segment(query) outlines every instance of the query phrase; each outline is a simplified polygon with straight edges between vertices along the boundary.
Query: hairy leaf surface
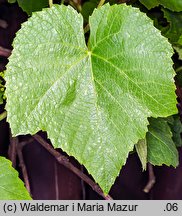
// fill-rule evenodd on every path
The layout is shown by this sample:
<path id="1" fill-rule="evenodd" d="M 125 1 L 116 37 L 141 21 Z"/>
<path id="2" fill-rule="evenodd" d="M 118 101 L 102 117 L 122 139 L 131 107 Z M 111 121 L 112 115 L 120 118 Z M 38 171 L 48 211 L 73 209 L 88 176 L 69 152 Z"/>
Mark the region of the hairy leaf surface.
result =
<path id="1" fill-rule="evenodd" d="M 144 138 L 147 131 L 148 122 L 147 117 L 151 116 L 155 117 L 172 115 L 177 112 L 175 90 L 171 57 L 173 52 L 171 46 L 158 30 L 153 27 L 152 21 L 137 9 L 124 5 L 117 5 L 111 6 L 107 4 L 94 11 L 89 21 L 90 27 L 90 37 L 87 49 L 83 31 L 83 20 L 82 15 L 77 13 L 73 8 L 57 5 L 36 13 L 23 25 L 14 42 L 14 49 L 9 61 L 6 74 L 6 87 L 8 119 L 10 123 L 13 135 L 24 134 L 33 134 L 40 130 L 46 131 L 55 148 L 61 148 L 70 155 L 74 156 L 80 163 L 84 165 L 104 191 L 108 193 L 127 157 L 137 141 Z"/>
<path id="2" fill-rule="evenodd" d="M 147 145 L 148 149 L 147 150 L 148 156 L 148 160 L 151 164 L 156 165 L 160 165 L 165 164 L 169 166 L 171 165 L 175 167 L 177 166 L 179 162 L 177 149 L 172 139 L 172 133 L 170 128 L 166 120 L 164 119 L 157 119 L 151 118 L 150 121 L 149 130 L 146 137 L 147 141 Z"/>
<path id="3" fill-rule="evenodd" d="M 19 179 L 18 174 L 18 173 L 12 166 L 11 162 L 3 157 L 0 157 L 0 200 L 30 200 L 31 198 L 29 194 L 24 186 L 23 182 Z"/>

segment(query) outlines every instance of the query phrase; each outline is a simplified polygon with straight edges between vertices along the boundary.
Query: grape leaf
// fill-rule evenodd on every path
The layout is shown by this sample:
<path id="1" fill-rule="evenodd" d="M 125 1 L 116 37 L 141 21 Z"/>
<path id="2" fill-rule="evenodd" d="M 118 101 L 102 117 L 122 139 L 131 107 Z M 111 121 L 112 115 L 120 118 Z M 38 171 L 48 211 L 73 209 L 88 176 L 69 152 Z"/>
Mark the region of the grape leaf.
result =
<path id="1" fill-rule="evenodd" d="M 104 193 L 108 193 L 110 189 L 126 160 L 129 152 L 133 150 L 134 144 L 145 137 L 148 123 L 147 117 L 151 116 L 155 117 L 172 115 L 177 112 L 176 105 L 175 87 L 173 79 L 174 74 L 171 57 L 174 52 L 167 41 L 153 25 L 151 20 L 137 9 L 124 4 L 111 6 L 107 4 L 93 12 L 89 20 L 90 30 L 90 37 L 87 49 L 83 31 L 83 17 L 69 6 L 57 5 L 34 14 L 27 22 L 23 24 L 22 29 L 18 32 L 13 44 L 14 48 L 5 73 L 7 102 L 6 107 L 8 114 L 7 119 L 10 124 L 13 135 L 26 134 L 33 134 L 40 130 L 46 131 L 55 148 L 61 148 L 70 155 L 75 157 L 80 163 L 85 165 L 88 171 L 102 188 Z"/>
<path id="2" fill-rule="evenodd" d="M 31 13 L 35 11 L 39 11 L 41 10 L 49 5 L 49 0 L 17 0 L 17 1 L 20 7 L 21 7 L 23 11 L 24 11 L 29 15 L 33 14 Z M 16 1 L 16 0 L 8 0 L 9 3 L 15 3 Z"/>
<path id="3" fill-rule="evenodd" d="M 182 11 L 182 1 L 180 0 L 140 0 L 140 1 L 143 5 L 149 9 L 153 8 L 160 5 L 164 6 L 164 7 L 169 9 L 173 11 L 178 11 L 176 12 Z"/>
<path id="4" fill-rule="evenodd" d="M 164 16 L 167 20 L 169 22 L 169 26 L 168 27 L 163 29 L 162 32 L 162 33 L 165 37 L 169 38 L 172 43 L 178 44 L 178 41 L 180 37 L 182 34 L 182 12 L 173 12 L 169 10 L 165 9 L 162 9 L 163 13 L 164 11 Z"/>
<path id="5" fill-rule="evenodd" d="M 31 198 L 29 194 L 24 186 L 23 182 L 19 179 L 18 174 L 18 173 L 12 166 L 11 162 L 3 157 L 0 157 L 0 200 L 31 200 Z"/>
<path id="6" fill-rule="evenodd" d="M 147 146 L 148 160 L 151 164 L 156 165 L 160 165 L 165 164 L 169 166 L 171 165 L 175 167 L 178 165 L 179 161 L 178 156 L 178 152 L 174 143 L 172 139 L 172 133 L 170 128 L 166 120 L 161 118 L 156 119 L 152 118 L 150 120 L 149 130 L 146 136 L 147 142 Z"/>

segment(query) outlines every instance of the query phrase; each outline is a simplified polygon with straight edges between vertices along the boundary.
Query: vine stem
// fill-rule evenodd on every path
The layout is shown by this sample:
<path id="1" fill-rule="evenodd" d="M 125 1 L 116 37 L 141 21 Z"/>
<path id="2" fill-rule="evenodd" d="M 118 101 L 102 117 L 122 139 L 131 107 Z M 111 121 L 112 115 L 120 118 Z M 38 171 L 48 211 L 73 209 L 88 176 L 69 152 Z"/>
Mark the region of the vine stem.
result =
<path id="1" fill-rule="evenodd" d="M 150 191 L 153 187 L 156 181 L 156 180 L 152 164 L 148 163 L 148 174 L 149 172 L 148 176 L 149 174 L 149 179 L 147 184 L 143 190 L 145 193 L 149 193 Z"/>
<path id="2" fill-rule="evenodd" d="M 52 7 L 53 3 L 53 0 L 49 0 L 49 7 Z"/>
<path id="3" fill-rule="evenodd" d="M 112 200 L 112 199 L 109 195 L 105 195 L 102 190 L 96 183 L 80 170 L 73 165 L 66 156 L 63 155 L 51 147 L 50 144 L 45 141 L 42 137 L 37 134 L 33 136 L 37 142 L 38 141 L 50 154 L 52 154 L 58 162 L 59 164 L 63 165 L 74 173 L 89 185 L 90 185 L 93 190 L 95 191 L 106 200 Z"/>
<path id="4" fill-rule="evenodd" d="M 1 46 L 0 47 L 0 56 L 7 57 L 9 57 L 11 54 L 11 50 L 5 48 Z"/>
<path id="5" fill-rule="evenodd" d="M 6 118 L 7 116 L 7 112 L 5 111 L 1 113 L 0 116 L 0 121 Z"/>
<path id="6" fill-rule="evenodd" d="M 16 165 L 17 150 L 18 149 L 16 149 L 18 141 L 18 138 L 16 137 L 12 137 L 11 130 L 10 133 L 10 137 L 9 135 L 10 143 L 8 151 L 8 156 L 12 163 L 12 167 L 14 167 L 15 169 Z"/>
<path id="7" fill-rule="evenodd" d="M 8 23 L 5 21 L 1 19 L 0 20 L 0 27 L 4 28 L 5 30 L 8 26 Z"/>
<path id="8" fill-rule="evenodd" d="M 22 142 L 22 144 L 18 142 L 16 144 L 16 149 L 19 160 L 19 165 L 21 168 L 25 184 L 27 190 L 30 194 L 31 195 L 30 183 L 29 181 L 27 169 L 25 164 L 22 151 L 24 145 Z"/>
<path id="9" fill-rule="evenodd" d="M 69 3 L 71 5 L 79 12 L 81 12 L 81 9 L 82 11 L 81 5 L 79 1 L 70 0 Z"/>
<path id="10" fill-rule="evenodd" d="M 100 0 L 99 4 L 98 4 L 97 8 L 101 7 L 105 2 L 105 0 Z"/>

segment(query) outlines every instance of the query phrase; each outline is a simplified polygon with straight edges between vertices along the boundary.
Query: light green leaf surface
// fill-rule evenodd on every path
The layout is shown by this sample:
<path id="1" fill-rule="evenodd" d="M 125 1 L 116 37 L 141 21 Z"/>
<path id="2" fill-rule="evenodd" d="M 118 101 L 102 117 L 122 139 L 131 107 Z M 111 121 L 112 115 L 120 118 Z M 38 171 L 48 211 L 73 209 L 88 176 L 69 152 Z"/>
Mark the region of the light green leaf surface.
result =
<path id="1" fill-rule="evenodd" d="M 171 58 L 173 51 L 170 45 L 167 41 L 153 25 L 151 20 L 137 9 L 122 4 L 111 6 L 107 4 L 94 11 L 90 19 L 90 36 L 88 48 L 85 43 L 83 28 L 83 17 L 70 7 L 56 5 L 41 12 L 35 13 L 22 27 L 14 41 L 14 49 L 9 61 L 5 75 L 6 83 L 6 88 L 8 119 L 13 135 L 24 134 L 33 134 L 40 130 L 46 131 L 55 148 L 61 148 L 70 155 L 74 156 L 80 163 L 85 165 L 88 171 L 107 194 L 126 161 L 129 152 L 133 150 L 134 145 L 139 139 L 143 139 L 147 131 L 148 122 L 147 117 L 151 116 L 155 117 L 172 115 L 177 112 L 175 90 L 173 78 L 174 74 Z"/>
<path id="2" fill-rule="evenodd" d="M 18 174 L 18 173 L 12 166 L 11 162 L 3 157 L 0 157 L 0 200 L 31 200 L 31 198 L 29 194 L 24 186 L 23 182 L 19 179 Z"/>
<path id="3" fill-rule="evenodd" d="M 173 11 L 178 11 L 176 12 L 182 11 L 182 1 L 180 0 L 141 0 L 139 1 L 149 9 L 153 8 L 157 6 L 162 5 L 164 7 L 169 9 Z"/>
<path id="4" fill-rule="evenodd" d="M 146 138 L 143 139 L 138 141 L 137 145 L 136 143 L 135 146 L 136 150 L 142 165 L 143 170 L 146 170 L 147 160 L 147 145 Z"/>
<path id="5" fill-rule="evenodd" d="M 148 156 L 148 162 L 149 162 L 154 165 L 159 165 L 159 166 L 163 164 L 170 166 L 171 165 L 175 167 L 177 166 L 179 162 L 177 149 L 172 139 L 172 133 L 167 121 L 161 118 L 156 119 L 152 118 L 151 120 L 150 118 L 149 132 L 148 132 L 146 137 L 148 149 L 147 148 Z"/>

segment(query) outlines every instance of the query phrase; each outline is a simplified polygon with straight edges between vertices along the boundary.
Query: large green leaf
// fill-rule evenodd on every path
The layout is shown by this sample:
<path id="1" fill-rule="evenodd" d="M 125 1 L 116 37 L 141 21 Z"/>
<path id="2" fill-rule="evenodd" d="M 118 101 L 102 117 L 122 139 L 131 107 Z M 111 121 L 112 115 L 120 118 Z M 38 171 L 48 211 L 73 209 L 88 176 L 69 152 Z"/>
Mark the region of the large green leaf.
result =
<path id="1" fill-rule="evenodd" d="M 160 165 L 165 164 L 169 166 L 171 165 L 175 167 L 177 166 L 179 162 L 177 149 L 172 139 L 172 133 L 170 128 L 166 120 L 161 118 L 162 119 L 157 119 L 151 118 L 153 119 L 150 119 L 149 131 L 146 136 L 148 149 L 147 150 L 148 157 L 148 161 L 154 165 Z"/>
<path id="2" fill-rule="evenodd" d="M 12 166 L 11 162 L 3 157 L 0 157 L 0 200 L 30 200 L 31 198 L 29 194 L 24 186 L 23 182 L 19 179 L 18 174 L 18 173 Z"/>
<path id="3" fill-rule="evenodd" d="M 9 61 L 5 75 L 6 83 L 6 88 L 8 119 L 13 135 L 24 134 L 33 134 L 40 130 L 46 131 L 54 146 L 59 147 L 74 157 L 85 166 L 106 193 L 108 192 L 121 168 L 125 164 L 128 154 L 133 148 L 139 139 L 144 139 L 148 124 L 147 117 L 167 116 L 177 112 L 176 105 L 175 87 L 173 81 L 173 73 L 171 57 L 173 50 L 167 41 L 153 25 L 151 20 L 137 9 L 124 5 L 117 5 L 111 6 L 107 4 L 95 11 L 90 18 L 90 36 L 88 48 L 85 43 L 83 28 L 83 17 L 70 7 L 56 5 L 48 9 L 35 13 L 22 27 L 14 41 L 14 49 Z"/>
<path id="4" fill-rule="evenodd" d="M 180 0 L 141 0 L 139 1 L 149 9 L 153 8 L 160 5 L 164 6 L 164 7 L 169 9 L 173 11 L 178 11 L 176 12 L 182 11 L 182 1 Z"/>
<path id="5" fill-rule="evenodd" d="M 48 6 L 49 0 L 17 0 L 17 1 L 20 7 L 21 7 L 23 11 L 24 11 L 29 15 L 33 14 L 32 13 L 32 12 L 37 11 L 39 11 Z M 16 0 L 8 0 L 9 3 L 15 3 L 16 1 Z"/>

